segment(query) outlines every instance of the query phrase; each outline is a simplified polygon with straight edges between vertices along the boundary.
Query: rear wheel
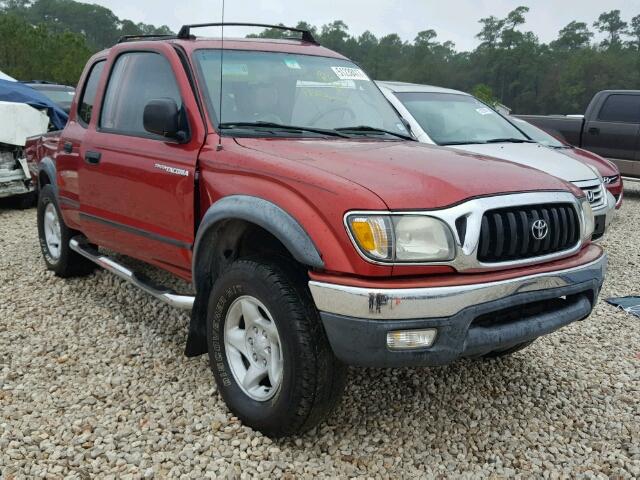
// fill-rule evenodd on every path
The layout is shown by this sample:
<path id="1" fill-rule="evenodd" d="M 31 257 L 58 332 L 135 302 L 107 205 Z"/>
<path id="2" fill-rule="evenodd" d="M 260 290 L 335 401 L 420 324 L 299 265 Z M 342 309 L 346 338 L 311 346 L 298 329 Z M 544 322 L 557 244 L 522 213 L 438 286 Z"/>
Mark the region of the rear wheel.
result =
<path id="1" fill-rule="evenodd" d="M 246 424 L 270 436 L 276 437 L 294 434 L 311 428 L 323 420 L 336 407 L 344 387 L 347 369 L 334 357 L 304 279 L 295 269 L 281 261 L 247 259 L 237 261 L 218 278 L 212 289 L 208 307 L 207 334 L 210 362 L 220 393 L 230 409 Z"/>
<path id="2" fill-rule="evenodd" d="M 48 269 L 54 272 L 57 276 L 64 277 L 81 276 L 91 273 L 95 267 L 92 262 L 70 249 L 69 240 L 80 233 L 70 229 L 65 225 L 58 206 L 54 191 L 50 184 L 42 188 L 39 195 L 37 217 L 39 240 L 43 256 Z"/>

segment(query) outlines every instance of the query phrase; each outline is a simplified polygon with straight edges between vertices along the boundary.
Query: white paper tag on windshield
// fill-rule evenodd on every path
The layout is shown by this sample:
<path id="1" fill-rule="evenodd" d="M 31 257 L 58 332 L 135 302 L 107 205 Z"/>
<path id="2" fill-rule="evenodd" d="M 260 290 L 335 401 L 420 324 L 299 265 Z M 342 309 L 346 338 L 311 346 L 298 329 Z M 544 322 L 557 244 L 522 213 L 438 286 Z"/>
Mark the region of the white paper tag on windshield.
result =
<path id="1" fill-rule="evenodd" d="M 298 62 L 294 59 L 290 59 L 286 58 L 285 57 L 284 62 L 288 68 L 295 69 L 301 69 L 301 67 Z"/>
<path id="2" fill-rule="evenodd" d="M 489 115 L 493 113 L 494 112 L 490 109 L 486 107 L 480 107 L 482 108 L 477 108 L 476 111 L 481 115 Z"/>
<path id="3" fill-rule="evenodd" d="M 366 74 L 362 70 L 358 68 L 342 67 L 331 67 L 337 77 L 341 80 L 353 80 L 370 81 Z"/>

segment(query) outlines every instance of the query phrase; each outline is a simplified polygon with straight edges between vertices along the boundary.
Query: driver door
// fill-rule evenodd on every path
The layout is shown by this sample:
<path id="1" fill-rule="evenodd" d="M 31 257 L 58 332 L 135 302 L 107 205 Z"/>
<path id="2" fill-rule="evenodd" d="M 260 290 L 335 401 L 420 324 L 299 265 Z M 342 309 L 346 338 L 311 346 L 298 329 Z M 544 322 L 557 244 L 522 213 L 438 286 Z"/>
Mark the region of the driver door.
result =
<path id="1" fill-rule="evenodd" d="M 115 52 L 109 66 L 110 74 L 104 92 L 101 109 L 81 146 L 79 177 L 82 230 L 91 242 L 160 266 L 183 276 L 189 276 L 191 261 L 191 249 L 194 239 L 194 177 L 198 152 L 204 140 L 204 133 L 200 118 L 190 114 L 198 111 L 183 68 L 175 51 L 167 45 L 158 45 L 157 49 Z M 189 133 L 189 140 L 182 143 L 146 132 L 143 125 L 144 108 L 152 99 L 172 98 L 185 114 L 185 127 Z"/>

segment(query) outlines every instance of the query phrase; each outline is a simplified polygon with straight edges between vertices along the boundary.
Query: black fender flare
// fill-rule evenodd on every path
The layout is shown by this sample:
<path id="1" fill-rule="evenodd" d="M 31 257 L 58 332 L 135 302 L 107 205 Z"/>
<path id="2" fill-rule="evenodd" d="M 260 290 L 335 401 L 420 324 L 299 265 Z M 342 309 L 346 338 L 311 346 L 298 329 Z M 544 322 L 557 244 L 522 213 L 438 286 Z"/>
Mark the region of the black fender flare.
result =
<path id="1" fill-rule="evenodd" d="M 267 200 L 258 197 L 243 195 L 234 195 L 225 197 L 211 205 L 203 217 L 197 232 L 193 250 L 192 277 L 197 292 L 192 312 L 185 354 L 190 357 L 207 353 L 206 330 L 207 304 L 216 273 L 216 260 L 206 248 L 218 241 L 225 232 L 219 232 L 219 227 L 224 226 L 226 220 L 241 220 L 259 226 L 276 237 L 299 263 L 314 268 L 324 268 L 324 263 L 320 253 L 309 235 L 296 219 L 279 206 Z"/>
<path id="2" fill-rule="evenodd" d="M 243 220 L 258 225 L 276 237 L 292 255 L 296 260 L 305 265 L 316 268 L 324 268 L 324 263 L 318 250 L 310 237 L 297 220 L 279 206 L 267 200 L 258 197 L 243 195 L 234 195 L 223 198 L 212 204 L 205 214 L 199 226 L 194 245 L 192 272 L 196 285 L 200 279 L 200 259 L 203 248 L 206 244 L 210 234 L 215 225 L 224 220 Z"/>
<path id="3" fill-rule="evenodd" d="M 56 172 L 56 166 L 54 160 L 49 157 L 44 157 L 38 164 L 38 184 L 37 188 L 40 189 L 40 179 L 43 173 L 45 173 L 49 179 L 53 189 L 56 196 L 58 195 L 58 190 Z"/>

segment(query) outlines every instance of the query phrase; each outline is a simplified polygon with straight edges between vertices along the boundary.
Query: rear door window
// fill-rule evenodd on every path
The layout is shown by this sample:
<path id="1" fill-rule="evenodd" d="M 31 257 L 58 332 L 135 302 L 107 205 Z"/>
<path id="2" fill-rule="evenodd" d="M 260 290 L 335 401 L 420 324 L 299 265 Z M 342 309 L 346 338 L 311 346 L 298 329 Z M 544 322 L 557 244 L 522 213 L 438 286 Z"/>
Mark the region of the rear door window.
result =
<path id="1" fill-rule="evenodd" d="M 106 62 L 103 60 L 94 64 L 87 78 L 81 98 L 78 104 L 78 119 L 81 124 L 85 126 L 90 123 L 95 102 L 99 82 Z"/>
<path id="2" fill-rule="evenodd" d="M 183 108 L 179 89 L 171 66 L 166 58 L 160 54 L 152 52 L 133 52 L 123 54 L 118 58 L 112 70 L 106 91 L 100 121 L 100 127 L 101 131 L 107 131 L 135 136 L 157 137 L 144 129 L 143 122 L 143 115 L 145 107 L 151 100 L 165 98 L 174 99 L 179 109 Z"/>
<path id="3" fill-rule="evenodd" d="M 614 94 L 607 98 L 598 116 L 598 120 L 606 122 L 629 123 L 640 123 L 640 95 L 624 95 Z"/>

